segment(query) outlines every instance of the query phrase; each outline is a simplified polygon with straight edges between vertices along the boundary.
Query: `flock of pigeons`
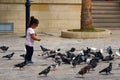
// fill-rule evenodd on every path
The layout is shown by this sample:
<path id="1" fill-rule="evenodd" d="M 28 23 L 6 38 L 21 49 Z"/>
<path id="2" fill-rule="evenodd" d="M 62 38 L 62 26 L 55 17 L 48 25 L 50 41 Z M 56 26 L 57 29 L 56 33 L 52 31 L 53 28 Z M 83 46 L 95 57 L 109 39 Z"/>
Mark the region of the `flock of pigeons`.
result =
<path id="1" fill-rule="evenodd" d="M 102 55 L 105 53 L 103 53 L 103 49 L 99 49 L 99 50 L 96 48 L 88 48 L 88 47 L 85 49 L 80 50 L 79 53 L 75 54 L 76 49 L 72 47 L 72 48 L 64 53 L 62 53 L 60 48 L 56 50 L 52 50 L 44 47 L 41 45 L 40 44 L 40 48 L 42 51 L 43 52 L 41 56 L 45 58 L 52 58 L 54 60 L 53 64 L 49 65 L 47 68 L 42 71 L 38 73 L 38 75 L 42 75 L 42 74 L 46 76 L 48 75 L 48 74 L 51 70 L 52 69 L 54 70 L 62 64 L 65 63 L 63 64 L 68 64 L 73 66 L 73 68 L 76 68 L 76 66 L 81 64 L 82 63 L 88 64 L 86 65 L 79 70 L 81 71 L 78 71 L 78 74 L 82 76 L 91 70 L 95 70 L 95 69 L 99 63 L 100 61 L 104 61 L 109 62 L 109 65 L 105 68 L 104 68 L 98 72 L 101 73 L 110 74 L 112 70 L 112 62 L 110 61 L 114 60 L 115 56 L 116 55 L 120 57 L 120 48 L 118 52 L 113 53 L 113 51 L 111 47 L 112 46 L 108 46 L 107 50 L 106 48 L 107 54 L 106 56 Z M 14 67 L 16 67 L 20 68 L 20 71 L 24 66 L 28 65 L 24 62 L 20 62 L 22 63 L 15 64 Z M 7 58 L 9 60 L 12 58 L 15 53 L 13 51 L 13 53 L 6 55 L 2 56 L 2 58 Z M 7 51 L 9 47 L 5 46 L 1 46 L 0 49 L 4 52 L 6 52 Z M 21 57 L 25 58 L 25 54 L 23 54 L 19 56 L 21 56 Z"/>
<path id="2" fill-rule="evenodd" d="M 109 61 L 115 60 L 113 59 L 115 58 L 113 52 L 113 51 L 110 45 L 107 49 L 108 56 L 107 54 L 107 56 L 103 56 L 103 51 L 102 49 L 98 50 L 96 49 L 98 48 L 88 48 L 88 47 L 85 49 L 83 49 L 77 54 L 74 53 L 76 49 L 74 48 L 69 49 L 71 50 L 66 51 L 65 55 L 64 53 L 63 55 L 60 51 L 60 49 L 55 50 L 51 50 L 46 48 L 41 45 L 40 44 L 41 49 L 43 52 L 42 56 L 44 56 L 46 58 L 52 58 L 54 59 L 56 64 L 57 64 L 59 67 L 61 63 L 69 64 L 73 66 L 74 69 L 76 66 L 81 64 L 82 63 L 86 63 L 87 65 L 82 68 L 81 69 L 78 73 L 79 74 L 83 77 L 83 75 L 91 70 L 94 70 L 97 66 L 100 61 L 104 61 L 109 62 L 109 64 L 107 67 L 99 71 L 99 73 L 103 73 L 108 74 L 112 71 L 112 62 Z M 43 74 L 42 73 L 46 75 L 49 73 L 50 69 L 50 67 L 51 65 L 48 67 L 41 73 L 39 74 Z M 120 50 L 119 48 L 119 52 L 116 52 L 120 54 Z"/>

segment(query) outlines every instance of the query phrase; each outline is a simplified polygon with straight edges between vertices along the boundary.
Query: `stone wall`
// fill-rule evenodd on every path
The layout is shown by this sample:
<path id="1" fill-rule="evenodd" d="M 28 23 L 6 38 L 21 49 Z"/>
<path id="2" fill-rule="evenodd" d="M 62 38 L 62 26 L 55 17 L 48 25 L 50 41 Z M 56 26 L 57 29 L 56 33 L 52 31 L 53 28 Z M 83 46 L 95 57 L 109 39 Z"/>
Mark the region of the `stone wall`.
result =
<path id="1" fill-rule="evenodd" d="M 81 0 L 33 0 L 35 1 L 31 2 L 31 16 L 34 16 L 39 19 L 40 23 L 38 28 L 35 30 L 38 32 L 55 31 L 60 31 L 64 29 L 79 28 L 80 28 L 80 18 L 81 4 Z M 27 0 L 0 0 L 0 14 L 1 18 L 0 19 L 0 23 L 7 23 L 9 22 L 14 23 L 14 33 L 25 33 L 25 1 Z"/>

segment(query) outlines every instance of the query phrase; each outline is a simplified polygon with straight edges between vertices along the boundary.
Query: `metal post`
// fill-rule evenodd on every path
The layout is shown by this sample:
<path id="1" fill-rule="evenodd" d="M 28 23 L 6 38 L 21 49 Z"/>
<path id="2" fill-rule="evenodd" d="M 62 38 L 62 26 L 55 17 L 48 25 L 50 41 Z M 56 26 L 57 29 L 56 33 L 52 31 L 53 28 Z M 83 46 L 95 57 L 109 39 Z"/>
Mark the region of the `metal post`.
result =
<path id="1" fill-rule="evenodd" d="M 30 17 L 30 0 L 26 0 L 25 7 L 26 5 L 26 31 L 27 33 L 27 29 L 29 25 Z M 25 32 L 25 34 L 26 34 L 26 33 Z"/>

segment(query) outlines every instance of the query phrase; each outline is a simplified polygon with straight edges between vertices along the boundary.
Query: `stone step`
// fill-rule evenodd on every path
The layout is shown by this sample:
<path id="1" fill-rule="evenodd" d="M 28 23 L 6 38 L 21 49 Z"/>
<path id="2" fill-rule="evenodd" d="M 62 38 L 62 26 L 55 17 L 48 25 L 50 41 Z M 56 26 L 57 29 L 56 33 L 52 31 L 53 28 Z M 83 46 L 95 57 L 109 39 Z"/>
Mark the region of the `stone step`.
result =
<path id="1" fill-rule="evenodd" d="M 92 4 L 92 13 L 93 21 L 93 25 L 97 27 L 108 28 L 120 28 L 120 0 L 115 1 L 117 0 L 111 1 L 102 1 L 98 0 L 100 1 L 96 0 L 98 1 L 93 1 Z"/>
<path id="2" fill-rule="evenodd" d="M 103 1 L 93 1 L 92 4 L 92 6 L 109 6 L 110 7 L 115 6 L 119 6 L 120 1 L 109 2 Z"/>
<path id="3" fill-rule="evenodd" d="M 100 27 L 107 27 L 105 26 L 110 27 L 119 27 L 120 29 L 120 23 L 93 23 L 93 25 Z"/>
<path id="4" fill-rule="evenodd" d="M 93 19 L 120 19 L 120 15 L 118 13 L 117 15 L 111 14 L 113 15 L 107 14 L 109 15 L 105 14 L 107 15 L 103 14 L 99 14 L 95 15 L 92 15 Z"/>
<path id="5" fill-rule="evenodd" d="M 92 6 L 92 10 L 118 10 L 119 11 L 120 10 L 120 6 Z"/>
<path id="6" fill-rule="evenodd" d="M 120 23 L 120 19 L 93 19 L 93 22 L 96 23 L 109 23 L 107 22 L 112 23 Z"/>
<path id="7" fill-rule="evenodd" d="M 95 15 L 100 14 L 120 14 L 120 10 L 92 10 L 92 14 L 94 15 L 97 14 Z"/>

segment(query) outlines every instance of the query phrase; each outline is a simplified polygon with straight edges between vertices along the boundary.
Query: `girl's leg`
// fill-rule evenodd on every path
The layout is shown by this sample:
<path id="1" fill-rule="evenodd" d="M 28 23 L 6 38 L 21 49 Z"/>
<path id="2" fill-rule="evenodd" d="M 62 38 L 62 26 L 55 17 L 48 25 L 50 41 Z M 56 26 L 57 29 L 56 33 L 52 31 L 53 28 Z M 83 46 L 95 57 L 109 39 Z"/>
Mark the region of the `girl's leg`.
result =
<path id="1" fill-rule="evenodd" d="M 27 46 L 26 44 L 25 48 L 26 46 L 26 52 L 25 61 L 27 62 L 32 60 L 33 51 L 33 47 Z"/>

